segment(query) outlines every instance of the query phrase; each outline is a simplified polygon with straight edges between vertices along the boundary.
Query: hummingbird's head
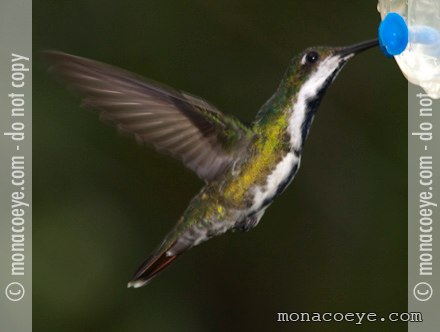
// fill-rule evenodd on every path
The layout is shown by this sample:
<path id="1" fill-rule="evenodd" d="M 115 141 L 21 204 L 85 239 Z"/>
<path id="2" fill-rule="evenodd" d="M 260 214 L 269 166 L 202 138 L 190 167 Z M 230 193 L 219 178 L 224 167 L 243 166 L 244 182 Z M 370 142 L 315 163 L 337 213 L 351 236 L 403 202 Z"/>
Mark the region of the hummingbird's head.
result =
<path id="1" fill-rule="evenodd" d="M 316 110 L 326 91 L 335 78 L 347 61 L 355 55 L 365 50 L 378 45 L 378 40 L 372 40 L 346 47 L 313 47 L 306 50 L 293 59 L 276 94 L 282 98 L 274 99 L 280 101 L 287 107 L 282 109 L 289 111 L 291 115 L 289 122 L 289 128 L 291 139 L 291 146 L 296 150 L 300 151 L 310 128 Z M 271 108 L 271 103 L 269 102 L 267 107 L 262 109 L 260 118 L 264 118 L 265 111 Z"/>
<path id="2" fill-rule="evenodd" d="M 293 59 L 286 78 L 293 85 L 291 86 L 310 101 L 321 99 L 326 90 L 349 59 L 361 52 L 370 48 L 378 45 L 378 39 L 357 44 L 347 47 L 313 47 L 306 50 Z"/>

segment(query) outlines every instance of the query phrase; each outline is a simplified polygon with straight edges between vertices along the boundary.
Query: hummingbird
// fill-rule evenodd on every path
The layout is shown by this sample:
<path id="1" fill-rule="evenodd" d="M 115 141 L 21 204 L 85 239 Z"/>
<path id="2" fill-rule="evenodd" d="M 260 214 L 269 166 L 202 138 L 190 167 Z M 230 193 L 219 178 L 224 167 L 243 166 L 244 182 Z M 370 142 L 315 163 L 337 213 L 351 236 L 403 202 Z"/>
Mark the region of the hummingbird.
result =
<path id="1" fill-rule="evenodd" d="M 93 60 L 56 51 L 47 51 L 46 56 L 50 64 L 50 68 L 68 87 L 82 96 L 82 106 L 98 110 L 101 120 L 116 126 L 120 132 L 133 136 L 138 143 L 149 145 L 178 159 L 204 181 L 205 185 L 192 200 L 182 216 L 156 249 L 138 268 L 128 286 L 136 288 L 144 286 L 186 251 L 212 238 L 231 230 L 248 231 L 256 226 L 269 206 L 287 187 L 298 172 L 305 142 L 318 107 L 328 88 L 349 59 L 361 52 L 378 45 L 377 39 L 345 47 L 312 47 L 293 57 L 276 91 L 259 110 L 252 124 L 245 124 L 232 115 L 225 114 L 203 99 L 185 92 L 179 91 L 119 68 Z"/>

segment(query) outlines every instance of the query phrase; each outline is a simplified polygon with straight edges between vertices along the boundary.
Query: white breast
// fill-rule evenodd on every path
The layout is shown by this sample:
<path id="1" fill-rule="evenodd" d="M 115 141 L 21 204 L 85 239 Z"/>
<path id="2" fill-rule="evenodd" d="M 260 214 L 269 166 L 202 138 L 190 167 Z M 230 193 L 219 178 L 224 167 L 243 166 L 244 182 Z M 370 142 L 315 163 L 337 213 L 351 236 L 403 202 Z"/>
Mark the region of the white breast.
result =
<path id="1" fill-rule="evenodd" d="M 263 206 L 264 202 L 273 198 L 276 194 L 278 189 L 282 183 L 286 181 L 293 171 L 294 167 L 299 167 L 300 159 L 294 152 L 289 152 L 276 167 L 272 173 L 268 176 L 266 184 L 254 187 L 254 197 L 252 206 L 251 211 L 256 211 L 260 210 Z"/>

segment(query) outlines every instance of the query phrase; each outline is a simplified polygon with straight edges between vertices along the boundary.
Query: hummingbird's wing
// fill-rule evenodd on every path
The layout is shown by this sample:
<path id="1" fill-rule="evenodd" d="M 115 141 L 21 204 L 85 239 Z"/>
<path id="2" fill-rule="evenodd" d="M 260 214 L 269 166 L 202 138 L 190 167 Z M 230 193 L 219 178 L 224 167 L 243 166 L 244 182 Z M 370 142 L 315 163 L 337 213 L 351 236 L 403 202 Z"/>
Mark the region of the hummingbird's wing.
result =
<path id="1" fill-rule="evenodd" d="M 253 134 L 251 129 L 232 116 L 227 116 L 202 99 L 164 86 L 122 69 L 88 59 L 60 52 L 50 51 L 44 53 L 52 65 L 50 69 L 62 78 L 71 89 L 80 93 L 83 97 L 82 105 L 99 110 L 101 119 L 116 125 L 121 132 L 132 134 L 138 142 L 151 144 L 158 150 L 169 154 L 179 159 L 201 178 L 208 182 L 214 180 L 227 169 L 248 144 Z"/>

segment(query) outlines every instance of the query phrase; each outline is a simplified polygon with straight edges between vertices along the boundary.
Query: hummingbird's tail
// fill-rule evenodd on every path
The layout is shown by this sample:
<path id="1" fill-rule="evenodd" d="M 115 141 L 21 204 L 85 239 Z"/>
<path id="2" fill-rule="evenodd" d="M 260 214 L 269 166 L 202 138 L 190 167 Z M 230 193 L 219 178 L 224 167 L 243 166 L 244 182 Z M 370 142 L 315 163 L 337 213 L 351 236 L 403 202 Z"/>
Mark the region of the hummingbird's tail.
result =
<path id="1" fill-rule="evenodd" d="M 166 248 L 166 250 L 161 250 L 153 254 L 144 261 L 135 273 L 132 280 L 128 284 L 128 288 L 132 287 L 135 288 L 143 287 L 148 283 L 160 272 L 174 261 L 178 256 L 178 254 L 172 254 L 167 250 L 170 248 Z"/>
<path id="2" fill-rule="evenodd" d="M 185 219 L 182 217 L 175 226 L 168 234 L 151 256 L 144 261 L 135 273 L 132 280 L 128 283 L 128 287 L 138 288 L 144 286 L 154 278 L 164 269 L 172 263 L 178 257 L 186 251 L 202 242 L 207 240 L 210 236 L 207 236 L 208 230 L 200 228 L 198 223 L 188 223 L 192 220 Z"/>

